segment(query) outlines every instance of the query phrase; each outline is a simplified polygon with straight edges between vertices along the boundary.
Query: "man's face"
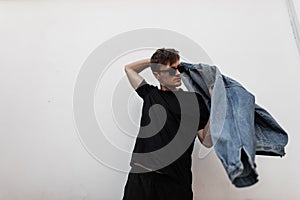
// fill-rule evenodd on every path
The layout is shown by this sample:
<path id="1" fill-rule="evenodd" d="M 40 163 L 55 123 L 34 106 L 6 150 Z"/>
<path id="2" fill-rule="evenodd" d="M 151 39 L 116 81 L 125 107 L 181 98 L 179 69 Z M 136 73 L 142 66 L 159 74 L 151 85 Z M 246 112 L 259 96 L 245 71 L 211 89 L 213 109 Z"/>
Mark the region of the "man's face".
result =
<path id="1" fill-rule="evenodd" d="M 178 59 L 177 61 L 170 66 L 168 63 L 168 65 L 164 65 L 160 67 L 159 77 L 158 79 L 161 84 L 161 85 L 165 86 L 169 88 L 172 88 L 180 86 L 182 84 L 181 82 L 181 78 L 180 73 L 178 69 L 173 69 L 176 68 L 179 66 L 180 62 Z M 170 70 L 170 74 L 169 72 Z"/>

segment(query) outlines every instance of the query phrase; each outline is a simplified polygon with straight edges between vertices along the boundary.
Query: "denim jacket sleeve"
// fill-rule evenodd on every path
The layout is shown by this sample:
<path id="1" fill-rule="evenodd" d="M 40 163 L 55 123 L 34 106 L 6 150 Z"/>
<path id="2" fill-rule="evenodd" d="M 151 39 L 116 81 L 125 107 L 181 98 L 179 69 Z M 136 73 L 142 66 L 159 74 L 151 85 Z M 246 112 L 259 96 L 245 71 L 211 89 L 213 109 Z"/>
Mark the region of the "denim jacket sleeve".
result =
<path id="1" fill-rule="evenodd" d="M 255 160 L 255 155 L 284 156 L 284 148 L 287 143 L 288 139 L 287 133 L 283 130 L 271 115 L 266 110 L 255 104 L 255 97 L 249 92 L 238 82 L 224 75 L 222 75 L 217 67 L 205 64 L 193 64 L 182 62 L 181 63 L 185 70 L 182 74 L 182 80 L 188 90 L 197 92 L 202 96 L 210 111 L 210 129 L 215 151 L 218 157 L 221 161 L 232 183 L 237 187 L 244 187 L 252 185 L 258 181 L 257 176 Z M 209 88 L 213 88 L 211 98 L 209 94 Z"/>

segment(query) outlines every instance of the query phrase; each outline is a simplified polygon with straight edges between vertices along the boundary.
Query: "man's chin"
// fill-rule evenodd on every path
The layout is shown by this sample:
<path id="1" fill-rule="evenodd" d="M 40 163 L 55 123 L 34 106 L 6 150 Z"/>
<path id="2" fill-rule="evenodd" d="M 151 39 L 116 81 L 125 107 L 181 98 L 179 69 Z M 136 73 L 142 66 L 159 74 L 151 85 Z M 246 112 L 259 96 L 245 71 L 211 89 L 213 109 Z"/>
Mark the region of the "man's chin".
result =
<path id="1" fill-rule="evenodd" d="M 182 82 L 179 83 L 174 85 L 176 87 L 178 87 L 182 85 Z"/>

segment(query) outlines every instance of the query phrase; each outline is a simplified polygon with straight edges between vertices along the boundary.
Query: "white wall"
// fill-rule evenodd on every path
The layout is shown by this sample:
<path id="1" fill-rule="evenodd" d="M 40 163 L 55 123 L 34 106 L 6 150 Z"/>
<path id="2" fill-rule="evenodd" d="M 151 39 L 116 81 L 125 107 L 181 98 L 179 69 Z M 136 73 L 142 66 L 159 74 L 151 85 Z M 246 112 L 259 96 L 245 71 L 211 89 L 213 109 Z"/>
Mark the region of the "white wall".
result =
<path id="1" fill-rule="evenodd" d="M 294 41 L 284 0 L 236 0 L 160 1 L 156 0 L 150 1 L 26 1 L 0 1 L 0 89 L 1 93 L 0 132 L 0 200 L 33 199 L 94 199 L 113 200 L 121 198 L 127 174 L 103 165 L 86 151 L 77 134 L 72 102 L 74 88 L 77 76 L 84 62 L 97 47 L 112 37 L 127 31 L 143 28 L 157 28 L 171 30 L 184 35 L 198 43 L 223 73 L 238 80 L 256 96 L 257 103 L 269 110 L 289 134 L 289 142 L 286 148 L 286 157 L 280 158 L 256 156 L 259 176 L 259 182 L 252 187 L 241 189 L 235 188 L 229 181 L 223 168 L 213 152 L 203 157 L 202 147 L 198 144 L 195 149 L 193 166 L 194 176 L 194 199 L 215 200 L 223 199 L 238 200 L 268 200 L 299 199 L 300 174 L 298 167 L 300 162 L 298 141 L 300 140 L 298 119 L 300 97 L 299 90 L 300 58 Z M 151 51 L 142 51 L 122 58 L 125 64 L 137 59 L 149 56 Z M 114 142 L 129 151 L 132 147 L 133 142 L 117 141 L 118 135 Z M 298 15 L 300 12 L 300 1 L 294 0 Z M 141 106 L 138 97 L 131 93 L 134 102 Z M 112 75 L 111 84 L 117 81 Z M 97 110 L 101 122 L 101 111 Z M 136 124 L 137 115 L 133 115 Z M 119 66 L 120 73 L 124 66 Z"/>

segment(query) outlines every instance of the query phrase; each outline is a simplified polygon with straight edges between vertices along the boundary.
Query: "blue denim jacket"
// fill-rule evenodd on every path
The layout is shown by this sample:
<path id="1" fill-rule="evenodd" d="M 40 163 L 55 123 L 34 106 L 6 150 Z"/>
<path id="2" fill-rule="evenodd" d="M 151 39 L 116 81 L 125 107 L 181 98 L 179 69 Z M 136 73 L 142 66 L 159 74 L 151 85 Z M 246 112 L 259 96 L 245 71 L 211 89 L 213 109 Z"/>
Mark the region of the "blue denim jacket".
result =
<path id="1" fill-rule="evenodd" d="M 185 70 L 181 75 L 183 82 L 188 90 L 199 93 L 203 98 L 210 111 L 210 130 L 216 154 L 221 161 L 232 183 L 237 187 L 244 187 L 256 184 L 258 175 L 256 171 L 255 155 L 284 156 L 285 152 L 284 148 L 288 142 L 288 138 L 287 134 L 267 111 L 255 103 L 255 97 L 249 92 L 238 82 L 224 75 L 222 75 L 217 67 L 205 64 L 193 64 L 182 62 L 181 63 Z"/>

